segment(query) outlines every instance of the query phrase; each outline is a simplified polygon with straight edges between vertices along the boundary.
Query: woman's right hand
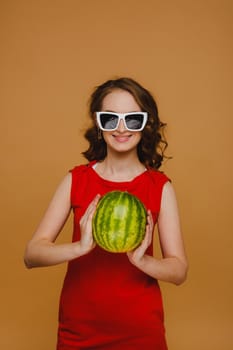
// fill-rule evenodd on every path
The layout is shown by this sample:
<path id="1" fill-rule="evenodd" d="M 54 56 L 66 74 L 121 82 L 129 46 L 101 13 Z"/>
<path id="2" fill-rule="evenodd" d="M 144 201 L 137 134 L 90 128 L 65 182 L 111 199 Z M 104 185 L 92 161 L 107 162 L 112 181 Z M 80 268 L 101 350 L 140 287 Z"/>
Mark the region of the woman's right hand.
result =
<path id="1" fill-rule="evenodd" d="M 84 255 L 90 252 L 96 245 L 96 244 L 93 237 L 92 230 L 92 221 L 98 202 L 100 198 L 100 195 L 98 194 L 89 205 L 86 210 L 84 214 L 81 218 L 80 220 L 80 224 L 81 238 L 79 242 L 79 246 L 81 251 L 81 255 Z"/>

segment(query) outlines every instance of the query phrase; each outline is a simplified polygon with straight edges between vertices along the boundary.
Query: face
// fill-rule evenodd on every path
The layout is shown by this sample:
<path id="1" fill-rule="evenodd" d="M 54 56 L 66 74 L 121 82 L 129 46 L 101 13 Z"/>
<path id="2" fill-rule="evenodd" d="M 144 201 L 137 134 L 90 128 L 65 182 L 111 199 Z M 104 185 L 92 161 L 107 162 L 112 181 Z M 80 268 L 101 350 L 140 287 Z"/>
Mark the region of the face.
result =
<path id="1" fill-rule="evenodd" d="M 103 131 L 103 137 L 106 143 L 109 150 L 113 150 L 119 152 L 133 151 L 136 152 L 137 146 L 141 139 L 141 131 L 130 131 L 125 128 L 123 120 L 120 120 L 119 126 L 116 130 L 112 131 Z M 106 111 L 120 113 L 140 112 L 141 110 L 139 106 L 132 95 L 128 91 L 118 89 L 108 94 L 103 100 L 102 105 L 101 111 Z"/>

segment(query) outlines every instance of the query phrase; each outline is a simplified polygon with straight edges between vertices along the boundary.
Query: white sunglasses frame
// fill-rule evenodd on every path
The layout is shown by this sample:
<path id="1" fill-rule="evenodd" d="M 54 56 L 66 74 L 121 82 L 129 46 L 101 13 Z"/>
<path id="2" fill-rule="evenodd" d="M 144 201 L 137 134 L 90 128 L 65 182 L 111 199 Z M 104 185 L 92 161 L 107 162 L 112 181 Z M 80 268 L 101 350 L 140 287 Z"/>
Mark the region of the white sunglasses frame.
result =
<path id="1" fill-rule="evenodd" d="M 124 126 L 126 130 L 135 132 L 143 130 L 147 122 L 148 118 L 148 113 L 146 112 L 138 112 L 120 113 L 104 111 L 98 111 L 100 112 L 96 112 L 96 116 L 98 125 L 101 130 L 104 131 L 116 131 L 119 126 L 121 120 L 123 120 Z M 106 129 L 101 126 L 101 124 L 100 117 L 102 113 L 106 113 L 111 115 L 118 116 L 118 121 L 116 127 L 112 129 Z M 126 124 L 125 117 L 131 115 L 139 114 L 137 115 L 143 115 L 143 121 L 142 125 L 140 129 L 132 129 L 128 128 Z"/>

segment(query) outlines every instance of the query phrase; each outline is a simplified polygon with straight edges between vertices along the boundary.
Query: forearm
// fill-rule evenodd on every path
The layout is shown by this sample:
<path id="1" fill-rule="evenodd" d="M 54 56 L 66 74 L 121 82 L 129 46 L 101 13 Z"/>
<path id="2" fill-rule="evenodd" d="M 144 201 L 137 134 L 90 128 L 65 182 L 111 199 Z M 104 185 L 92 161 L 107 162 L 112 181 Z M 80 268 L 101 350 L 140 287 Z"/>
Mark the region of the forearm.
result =
<path id="1" fill-rule="evenodd" d="M 141 270 L 150 276 L 156 279 L 161 281 L 173 283 L 179 285 L 185 281 L 187 274 L 187 268 L 188 270 L 187 262 L 181 260 L 176 257 L 172 257 L 160 259 L 157 259 L 152 256 L 144 255 L 143 258 L 138 261 L 132 263 Z"/>
<path id="2" fill-rule="evenodd" d="M 41 240 L 29 242 L 26 248 L 24 259 L 25 264 L 27 268 L 41 267 L 48 266 L 56 265 L 62 263 L 72 260 L 84 254 L 79 243 L 56 244 L 48 241 L 42 238 Z"/>

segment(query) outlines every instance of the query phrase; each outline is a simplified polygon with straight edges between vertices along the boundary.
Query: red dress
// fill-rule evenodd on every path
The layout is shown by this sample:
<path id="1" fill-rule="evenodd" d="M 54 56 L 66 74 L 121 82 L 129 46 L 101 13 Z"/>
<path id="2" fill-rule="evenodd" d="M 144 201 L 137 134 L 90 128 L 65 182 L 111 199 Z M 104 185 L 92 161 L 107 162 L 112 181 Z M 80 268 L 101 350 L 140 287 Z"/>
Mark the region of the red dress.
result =
<path id="1" fill-rule="evenodd" d="M 167 350 L 166 345 L 162 299 L 158 282 L 131 264 L 125 253 L 109 253 L 96 246 L 90 253 L 69 262 L 60 299 L 58 336 L 57 350 L 79 350 L 83 349 L 100 350 Z M 74 214 L 74 222 L 73 241 L 78 241 L 80 237 L 79 221 L 91 201 L 98 193 L 102 195 L 113 190 L 127 191 L 137 196 L 152 213 L 155 223 L 159 213 L 163 185 L 170 180 L 162 173 L 152 169 L 147 170 L 129 182 L 111 182 L 100 177 L 92 167 L 94 162 L 87 165 L 81 165 L 71 170 L 72 176 L 71 202 Z M 147 254 L 153 255 L 153 244 L 147 249 Z"/>

